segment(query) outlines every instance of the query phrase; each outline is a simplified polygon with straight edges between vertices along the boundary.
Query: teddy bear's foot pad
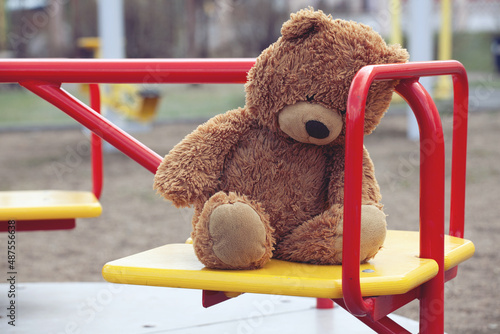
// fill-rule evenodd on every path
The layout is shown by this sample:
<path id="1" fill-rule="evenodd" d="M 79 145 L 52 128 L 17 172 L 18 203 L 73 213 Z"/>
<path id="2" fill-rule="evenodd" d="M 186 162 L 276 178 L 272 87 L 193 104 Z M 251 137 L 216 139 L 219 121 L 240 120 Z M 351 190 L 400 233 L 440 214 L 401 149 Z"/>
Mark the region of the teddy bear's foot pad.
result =
<path id="1" fill-rule="evenodd" d="M 266 253 L 266 230 L 259 216 L 249 205 L 239 202 L 232 204 L 224 204 L 217 207 L 212 213 L 210 217 L 209 228 L 209 234 L 213 241 L 213 250 L 214 254 L 219 260 L 232 267 L 243 268 L 255 266 L 255 262 L 259 262 Z"/>

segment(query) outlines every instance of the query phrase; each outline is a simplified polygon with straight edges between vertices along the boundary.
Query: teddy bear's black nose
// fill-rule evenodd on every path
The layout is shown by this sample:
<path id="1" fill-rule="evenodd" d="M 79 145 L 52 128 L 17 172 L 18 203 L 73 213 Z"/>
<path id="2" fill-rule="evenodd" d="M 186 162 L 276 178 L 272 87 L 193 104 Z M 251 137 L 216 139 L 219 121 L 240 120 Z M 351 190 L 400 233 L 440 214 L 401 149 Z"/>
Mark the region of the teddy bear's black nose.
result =
<path id="1" fill-rule="evenodd" d="M 322 123 L 318 121 L 312 120 L 311 120 L 306 123 L 306 130 L 309 135 L 314 138 L 319 139 L 323 139 L 328 137 L 330 133 L 329 129 Z"/>

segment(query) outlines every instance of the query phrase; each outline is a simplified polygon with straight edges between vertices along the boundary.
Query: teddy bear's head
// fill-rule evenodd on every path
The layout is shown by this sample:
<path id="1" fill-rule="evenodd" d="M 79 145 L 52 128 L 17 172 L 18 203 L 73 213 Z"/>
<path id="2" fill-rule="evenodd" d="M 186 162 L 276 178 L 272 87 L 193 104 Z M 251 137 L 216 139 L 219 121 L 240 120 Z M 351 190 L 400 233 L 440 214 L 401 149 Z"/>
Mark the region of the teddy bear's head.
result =
<path id="1" fill-rule="evenodd" d="M 308 8 L 291 15 L 290 21 L 285 22 L 281 30 L 282 36 L 274 43 L 261 53 L 248 75 L 248 80 L 245 87 L 247 108 L 255 114 L 261 125 L 299 142 L 320 145 L 325 145 L 343 141 L 346 105 L 350 85 L 355 73 L 365 65 L 406 62 L 409 54 L 398 45 L 388 46 L 379 34 L 374 31 L 368 26 L 350 21 L 336 20 L 320 11 Z M 378 124 L 389 105 L 396 81 L 372 83 L 368 97 L 365 115 L 365 134 L 371 133 Z"/>

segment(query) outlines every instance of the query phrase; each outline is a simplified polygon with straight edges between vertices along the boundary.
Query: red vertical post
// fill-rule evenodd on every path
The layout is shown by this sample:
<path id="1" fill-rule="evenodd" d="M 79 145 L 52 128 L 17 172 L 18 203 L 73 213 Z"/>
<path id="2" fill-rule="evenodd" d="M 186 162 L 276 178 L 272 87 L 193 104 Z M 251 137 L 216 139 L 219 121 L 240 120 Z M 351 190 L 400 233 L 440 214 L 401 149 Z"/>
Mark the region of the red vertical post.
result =
<path id="1" fill-rule="evenodd" d="M 346 125 L 344 180 L 344 191 L 344 217 L 342 265 L 342 286 L 345 305 L 349 312 L 358 317 L 364 317 L 371 311 L 373 306 L 370 300 L 364 301 L 362 297 L 360 286 L 360 247 L 361 213 L 362 180 L 363 164 L 363 145 L 365 106 L 369 88 L 374 76 L 374 67 L 365 67 L 358 72 L 352 82 L 347 103 Z"/>
<path id="2" fill-rule="evenodd" d="M 413 110 L 418 121 L 420 134 L 420 257 L 434 259 L 440 268 L 438 274 L 428 282 L 422 285 L 420 303 L 420 333 L 444 333 L 444 241 L 445 165 L 445 155 L 443 134 L 440 117 L 436 107 L 431 97 L 419 82 L 415 80 L 403 80 L 397 88 L 398 92 L 406 99 Z"/>
<path id="3" fill-rule="evenodd" d="M 102 139 L 93 132 L 91 132 L 91 144 L 92 176 L 93 192 L 95 196 L 99 199 L 102 193 L 103 177 L 102 150 Z M 90 94 L 90 107 L 96 112 L 100 114 L 101 112 L 101 106 L 99 84 L 89 84 Z"/>
<path id="4" fill-rule="evenodd" d="M 317 298 L 316 301 L 316 308 L 319 309 L 330 309 L 334 308 L 334 304 L 333 300 L 326 298 Z"/>
<path id="5" fill-rule="evenodd" d="M 463 238 L 464 236 L 464 221 L 465 199 L 466 173 L 467 145 L 468 104 L 468 96 L 469 96 L 467 75 L 463 67 L 458 73 L 452 76 L 454 85 L 454 99 L 453 132 L 452 157 L 451 192 L 450 207 L 450 229 L 449 234 L 453 236 Z"/>

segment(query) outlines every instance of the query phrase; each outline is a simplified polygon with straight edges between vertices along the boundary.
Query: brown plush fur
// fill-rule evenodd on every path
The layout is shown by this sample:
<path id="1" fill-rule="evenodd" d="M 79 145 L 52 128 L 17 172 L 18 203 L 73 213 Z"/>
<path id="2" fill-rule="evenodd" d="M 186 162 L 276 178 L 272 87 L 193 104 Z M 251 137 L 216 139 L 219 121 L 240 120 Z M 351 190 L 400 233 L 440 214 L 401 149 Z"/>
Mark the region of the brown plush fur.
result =
<path id="1" fill-rule="evenodd" d="M 272 257 L 285 260 L 325 264 L 339 264 L 342 257 L 345 115 L 349 87 L 355 73 L 366 64 L 406 62 L 409 54 L 398 46 L 387 46 L 381 37 L 370 28 L 361 24 L 333 19 L 319 11 L 307 9 L 292 15 L 282 28 L 282 37 L 262 52 L 247 77 L 245 107 L 219 115 L 200 126 L 166 155 L 155 176 L 154 188 L 177 206 L 195 205 L 192 236 L 196 255 L 207 267 L 226 269 L 248 269 L 261 267 Z M 381 196 L 370 157 L 364 149 L 364 163 L 361 254 L 360 262 L 373 257 L 381 246 L 385 236 L 385 216 L 382 211 Z M 371 133 L 387 110 L 395 83 L 390 81 L 373 83 L 367 100 L 365 134 Z M 280 113 L 290 109 L 297 115 L 296 125 L 290 116 L 280 118 Z"/>

